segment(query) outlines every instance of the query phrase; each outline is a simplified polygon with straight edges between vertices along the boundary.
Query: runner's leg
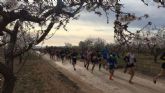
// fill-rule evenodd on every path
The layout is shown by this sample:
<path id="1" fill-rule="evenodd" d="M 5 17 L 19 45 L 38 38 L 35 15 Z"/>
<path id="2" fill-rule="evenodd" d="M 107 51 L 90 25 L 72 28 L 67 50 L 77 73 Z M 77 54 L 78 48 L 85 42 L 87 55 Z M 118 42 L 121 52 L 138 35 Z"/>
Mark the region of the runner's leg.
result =
<path id="1" fill-rule="evenodd" d="M 127 73 L 127 69 L 128 69 L 126 64 L 124 68 L 124 73 Z"/>
<path id="2" fill-rule="evenodd" d="M 134 73 L 134 67 L 131 67 L 129 68 L 130 72 L 129 70 L 130 78 L 129 83 L 133 84 L 132 80 L 134 76 L 135 71 Z"/>
<path id="3" fill-rule="evenodd" d="M 154 77 L 153 81 L 156 85 L 156 83 L 158 79 L 159 78 L 164 75 L 165 75 L 165 69 L 161 69 L 160 73 L 158 75 Z"/>
<path id="4" fill-rule="evenodd" d="M 93 62 L 92 71 L 92 73 L 95 67 L 95 62 Z"/>
<path id="5" fill-rule="evenodd" d="M 100 61 L 99 66 L 99 70 L 101 70 L 101 65 L 102 65 Z"/>
<path id="6" fill-rule="evenodd" d="M 87 61 L 86 67 L 87 71 L 89 67 L 89 61 Z"/>

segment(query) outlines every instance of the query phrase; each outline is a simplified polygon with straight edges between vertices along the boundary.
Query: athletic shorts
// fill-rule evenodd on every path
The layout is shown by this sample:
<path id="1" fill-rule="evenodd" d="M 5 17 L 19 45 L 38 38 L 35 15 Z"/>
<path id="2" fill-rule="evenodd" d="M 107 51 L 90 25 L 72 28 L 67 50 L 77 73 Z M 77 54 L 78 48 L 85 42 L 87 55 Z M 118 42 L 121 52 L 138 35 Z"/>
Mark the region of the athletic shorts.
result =
<path id="1" fill-rule="evenodd" d="M 133 64 L 127 64 L 126 66 L 127 68 L 136 66 Z"/>
<path id="2" fill-rule="evenodd" d="M 81 59 L 85 59 L 85 57 L 83 56 L 81 56 Z"/>
<path id="3" fill-rule="evenodd" d="M 76 64 L 77 60 L 76 59 L 72 59 L 72 64 Z"/>
<path id="4" fill-rule="evenodd" d="M 98 60 L 94 59 L 96 60 L 92 60 L 90 61 L 94 64 L 97 64 L 98 62 Z"/>
<path id="5" fill-rule="evenodd" d="M 109 65 L 109 69 L 111 70 L 116 68 L 115 67 L 114 65 Z"/>
<path id="6" fill-rule="evenodd" d="M 165 63 L 163 63 L 161 67 L 163 69 L 165 69 Z"/>

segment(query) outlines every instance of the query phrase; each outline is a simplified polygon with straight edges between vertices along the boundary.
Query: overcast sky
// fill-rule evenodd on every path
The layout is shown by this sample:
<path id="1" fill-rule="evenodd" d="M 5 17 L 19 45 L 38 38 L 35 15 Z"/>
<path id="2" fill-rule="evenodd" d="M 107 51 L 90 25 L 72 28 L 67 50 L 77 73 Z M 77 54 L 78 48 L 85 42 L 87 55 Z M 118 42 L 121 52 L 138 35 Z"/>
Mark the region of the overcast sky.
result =
<path id="1" fill-rule="evenodd" d="M 110 22 L 108 25 L 105 17 L 103 14 L 100 18 L 99 16 L 94 14 L 95 13 L 84 12 L 82 13 L 81 14 L 79 20 L 71 20 L 69 25 L 68 23 L 67 27 L 68 31 L 61 29 L 57 31 L 56 32 L 52 38 L 44 41 L 44 45 L 53 46 L 64 46 L 66 42 L 67 43 L 71 43 L 73 45 L 78 45 L 79 41 L 85 40 L 87 38 L 92 37 L 96 38 L 99 37 L 104 39 L 108 42 L 106 43 L 113 43 L 114 41 L 113 34 L 114 36 L 113 30 L 113 26 L 114 16 L 110 16 L 109 18 Z M 131 24 L 129 28 L 131 31 L 136 30 L 146 24 L 150 21 L 157 25 L 165 25 L 165 9 L 161 8 L 158 9 L 156 4 L 151 3 L 149 6 L 144 5 L 141 1 L 142 0 L 122 0 L 120 1 L 124 3 L 124 11 L 128 11 L 129 12 L 134 13 L 139 16 L 141 16 L 145 14 L 149 14 L 150 17 L 147 19 L 140 21 L 136 21 Z M 52 31 L 53 32 L 54 32 L 53 28 Z"/>

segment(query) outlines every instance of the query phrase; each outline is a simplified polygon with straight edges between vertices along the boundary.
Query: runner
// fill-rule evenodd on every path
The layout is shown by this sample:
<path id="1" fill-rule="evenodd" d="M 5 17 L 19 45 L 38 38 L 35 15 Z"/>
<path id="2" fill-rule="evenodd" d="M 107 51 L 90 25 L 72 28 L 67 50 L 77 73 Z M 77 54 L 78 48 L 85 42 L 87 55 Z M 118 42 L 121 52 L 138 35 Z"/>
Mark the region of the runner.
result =
<path id="1" fill-rule="evenodd" d="M 49 54 L 50 56 L 50 58 L 54 60 L 55 58 L 55 51 L 52 47 Z"/>
<path id="2" fill-rule="evenodd" d="M 91 57 L 92 51 L 88 50 L 87 51 L 86 60 L 85 67 L 88 71 L 89 65 L 89 64 L 91 61 Z"/>
<path id="3" fill-rule="evenodd" d="M 63 64 L 64 62 L 65 53 L 64 50 L 62 50 L 60 51 L 60 55 L 62 62 Z"/>
<path id="4" fill-rule="evenodd" d="M 96 52 L 93 52 L 91 55 L 91 61 L 93 65 L 92 68 L 92 74 L 93 72 L 93 71 L 95 67 L 95 66 L 98 62 L 98 56 Z"/>
<path id="5" fill-rule="evenodd" d="M 101 68 L 104 63 L 103 59 L 101 59 L 103 58 L 99 59 L 99 71 L 101 71 Z"/>
<path id="6" fill-rule="evenodd" d="M 68 54 L 68 58 L 70 62 L 71 64 L 72 62 L 72 55 L 71 57 L 72 53 L 70 53 Z"/>
<path id="7" fill-rule="evenodd" d="M 133 53 L 129 53 L 129 61 L 127 65 L 127 68 L 131 77 L 130 76 L 129 83 L 132 84 L 133 84 L 132 80 L 134 76 L 135 72 L 135 68 L 133 67 L 135 67 L 136 59 L 134 54 Z"/>
<path id="8" fill-rule="evenodd" d="M 135 68 L 136 59 L 134 54 L 130 52 L 130 54 L 129 52 L 125 58 L 126 63 L 127 62 L 124 73 L 127 73 L 125 72 L 130 71 L 128 72 L 131 76 L 129 80 L 129 83 L 132 84 L 133 84 L 132 80 L 135 74 L 135 70 L 134 66 Z"/>
<path id="9" fill-rule="evenodd" d="M 107 61 L 108 62 L 109 72 L 110 74 L 109 79 L 112 80 L 114 80 L 112 78 L 114 74 L 114 70 L 117 63 L 117 60 L 115 54 L 110 54 L 110 55 Z"/>
<path id="10" fill-rule="evenodd" d="M 57 61 L 61 60 L 60 59 L 60 51 L 58 49 L 56 52 Z"/>
<path id="11" fill-rule="evenodd" d="M 129 60 L 129 56 L 130 54 L 128 52 L 124 58 L 125 64 L 126 62 L 124 69 L 124 73 L 126 73 L 128 68 L 127 65 L 128 67 Z"/>
<path id="12" fill-rule="evenodd" d="M 83 55 L 84 55 L 84 66 L 86 69 L 87 59 L 87 51 L 85 51 Z"/>
<path id="13" fill-rule="evenodd" d="M 98 52 L 98 59 L 99 67 L 99 71 L 100 71 L 102 66 L 104 63 L 103 58 L 100 52 Z"/>
<path id="14" fill-rule="evenodd" d="M 72 64 L 75 71 L 76 70 L 75 65 L 76 65 L 78 53 L 74 50 L 73 51 L 71 55 L 72 60 Z"/>
<path id="15" fill-rule="evenodd" d="M 105 66 L 108 66 L 106 65 L 110 54 L 109 55 L 109 50 L 107 48 L 107 47 L 103 49 L 102 52 L 103 62 L 102 60 L 103 64 L 103 66 L 107 71 L 108 69 L 109 68 Z"/>
<path id="16" fill-rule="evenodd" d="M 153 82 L 156 84 L 158 78 L 165 75 L 165 62 L 163 64 L 162 62 L 161 70 L 158 75 L 154 77 Z M 160 59 L 165 61 L 165 56 L 165 52 L 161 55 Z"/>

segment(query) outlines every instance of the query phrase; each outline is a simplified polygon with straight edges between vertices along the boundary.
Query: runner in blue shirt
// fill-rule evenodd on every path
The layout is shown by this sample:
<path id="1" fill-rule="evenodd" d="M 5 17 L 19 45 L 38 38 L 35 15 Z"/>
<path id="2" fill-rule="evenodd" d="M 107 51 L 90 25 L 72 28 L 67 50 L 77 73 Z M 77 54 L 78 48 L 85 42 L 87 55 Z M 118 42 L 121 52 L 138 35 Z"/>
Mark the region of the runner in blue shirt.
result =
<path id="1" fill-rule="evenodd" d="M 107 69 L 105 70 L 108 70 L 106 66 L 107 66 L 107 62 L 110 54 L 108 49 L 106 48 L 104 48 L 101 53 L 102 55 L 102 60 L 103 58 L 102 62 L 103 60 L 102 64 L 103 62 L 103 67 Z"/>
<path id="2" fill-rule="evenodd" d="M 115 54 L 110 54 L 110 55 L 107 61 L 108 62 L 109 72 L 110 74 L 109 79 L 112 80 L 114 80 L 112 78 L 114 74 L 115 67 L 117 63 L 116 57 Z"/>

